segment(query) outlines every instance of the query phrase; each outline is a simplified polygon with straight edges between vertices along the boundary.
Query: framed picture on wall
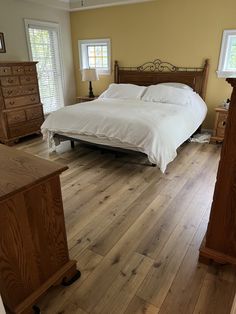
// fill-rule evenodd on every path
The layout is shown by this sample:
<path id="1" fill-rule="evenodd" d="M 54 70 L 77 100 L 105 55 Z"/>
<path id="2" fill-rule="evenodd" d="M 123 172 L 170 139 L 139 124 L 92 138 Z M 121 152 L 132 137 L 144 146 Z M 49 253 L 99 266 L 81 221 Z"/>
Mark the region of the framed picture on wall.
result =
<path id="1" fill-rule="evenodd" d="M 0 32 L 0 53 L 5 53 L 6 51 L 5 43 L 4 38 L 4 34 Z"/>

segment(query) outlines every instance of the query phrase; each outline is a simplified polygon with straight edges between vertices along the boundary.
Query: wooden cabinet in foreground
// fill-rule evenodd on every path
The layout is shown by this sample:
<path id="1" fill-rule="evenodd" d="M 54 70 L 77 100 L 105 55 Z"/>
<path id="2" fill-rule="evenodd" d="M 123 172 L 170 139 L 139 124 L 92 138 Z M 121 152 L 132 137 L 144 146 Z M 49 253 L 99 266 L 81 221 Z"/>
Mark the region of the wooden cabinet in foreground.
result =
<path id="1" fill-rule="evenodd" d="M 210 218 L 205 239 L 200 249 L 200 261 L 210 262 L 208 260 L 213 260 L 219 263 L 227 263 L 236 264 L 236 78 L 229 78 L 227 80 L 233 88 L 230 105 L 228 112 L 228 117 L 225 131 L 225 135 L 221 153 L 221 157 L 218 169 L 217 177 L 211 210 Z"/>
<path id="2" fill-rule="evenodd" d="M 59 175 L 68 168 L 39 158 L 0 144 L 0 260 L 0 291 L 4 304 L 10 313 L 34 313 L 33 307 L 37 301 L 51 286 L 62 283 L 68 285 L 79 277 L 80 273 L 76 269 L 76 261 L 69 260 L 60 183 Z"/>

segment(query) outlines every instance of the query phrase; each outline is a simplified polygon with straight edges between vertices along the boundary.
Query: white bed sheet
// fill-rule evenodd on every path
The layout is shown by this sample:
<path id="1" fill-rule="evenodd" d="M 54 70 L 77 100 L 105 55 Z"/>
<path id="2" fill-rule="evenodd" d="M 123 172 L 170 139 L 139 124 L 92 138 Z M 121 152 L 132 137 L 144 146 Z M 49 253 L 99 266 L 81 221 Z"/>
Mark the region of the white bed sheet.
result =
<path id="1" fill-rule="evenodd" d="M 83 136 L 93 142 L 93 138 L 98 139 L 100 143 L 106 143 L 105 145 L 120 147 L 133 149 L 147 154 L 150 162 L 158 165 L 163 173 L 166 169 L 167 165 L 177 156 L 177 148 L 193 134 L 202 123 L 205 118 L 207 110 L 206 105 L 199 95 L 193 92 L 191 98 L 191 102 L 184 106 L 166 103 L 148 102 L 140 100 L 100 99 L 65 107 L 49 115 L 43 124 L 41 128 L 44 137 L 48 142 L 51 147 L 55 144 L 53 137 L 55 133 L 67 135 Z"/>

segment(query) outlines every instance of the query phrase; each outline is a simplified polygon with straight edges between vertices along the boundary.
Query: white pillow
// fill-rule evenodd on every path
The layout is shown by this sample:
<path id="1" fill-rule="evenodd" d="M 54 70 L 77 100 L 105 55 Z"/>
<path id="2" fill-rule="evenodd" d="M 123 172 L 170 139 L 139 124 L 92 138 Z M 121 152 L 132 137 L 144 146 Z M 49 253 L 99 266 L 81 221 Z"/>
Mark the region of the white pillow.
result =
<path id="1" fill-rule="evenodd" d="M 174 87 L 182 89 L 193 90 L 189 85 L 181 83 L 175 82 L 168 82 L 164 83 L 160 83 L 159 85 L 165 85 Z"/>
<path id="2" fill-rule="evenodd" d="M 158 84 L 156 85 L 152 85 L 147 88 L 142 98 L 143 101 L 154 102 L 169 103 L 179 105 L 187 105 L 191 103 L 191 97 L 193 93 L 193 91 L 184 89 L 182 89 L 170 86 L 168 85 Z"/>
<path id="3" fill-rule="evenodd" d="M 109 85 L 108 89 L 101 94 L 99 98 L 110 98 L 129 99 L 141 99 L 142 96 L 147 87 L 144 86 L 140 86 L 132 84 L 117 84 L 113 83 Z"/>

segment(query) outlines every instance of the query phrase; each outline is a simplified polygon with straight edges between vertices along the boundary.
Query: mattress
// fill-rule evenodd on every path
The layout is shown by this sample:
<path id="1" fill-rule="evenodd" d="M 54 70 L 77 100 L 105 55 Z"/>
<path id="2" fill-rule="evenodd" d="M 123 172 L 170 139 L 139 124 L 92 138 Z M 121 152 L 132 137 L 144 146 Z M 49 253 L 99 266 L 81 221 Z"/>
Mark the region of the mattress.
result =
<path id="1" fill-rule="evenodd" d="M 191 102 L 184 106 L 175 104 L 167 103 L 151 102 L 140 100 L 106 99 L 97 99 L 93 101 L 77 104 L 65 107 L 49 115 L 43 124 L 41 128 L 44 137 L 48 142 L 50 147 L 55 147 L 54 135 L 58 133 L 94 143 L 135 150 L 145 153 L 148 157 L 150 162 L 158 165 L 163 173 L 166 169 L 167 165 L 177 156 L 177 148 L 193 134 L 203 122 L 207 112 L 206 105 L 199 95 L 193 92 L 191 98 Z"/>

